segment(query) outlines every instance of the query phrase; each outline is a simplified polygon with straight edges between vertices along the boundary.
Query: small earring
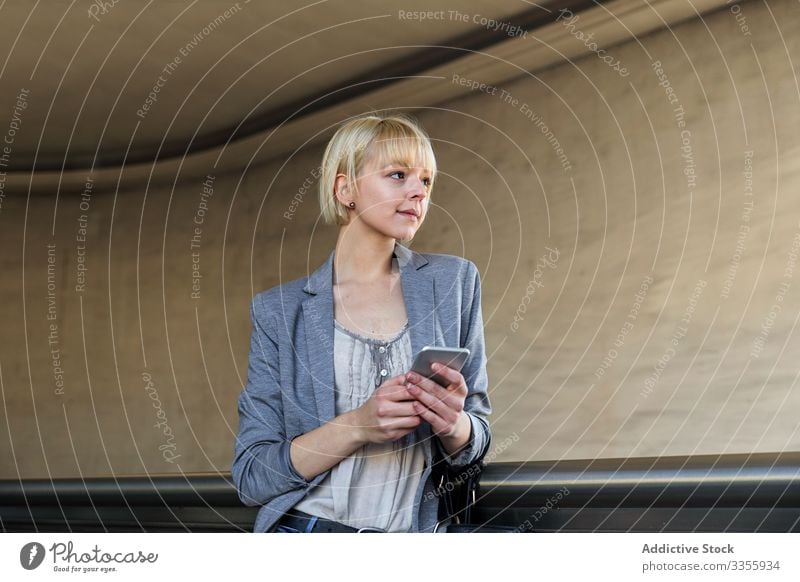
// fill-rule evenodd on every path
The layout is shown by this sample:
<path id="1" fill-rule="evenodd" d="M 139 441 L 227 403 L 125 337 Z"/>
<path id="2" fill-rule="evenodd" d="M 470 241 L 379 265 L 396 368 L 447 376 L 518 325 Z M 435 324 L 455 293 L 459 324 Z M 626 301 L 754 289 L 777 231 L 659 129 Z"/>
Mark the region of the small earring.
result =
<path id="1" fill-rule="evenodd" d="M 355 202 L 353 201 L 351 201 L 348 206 L 351 208 L 355 208 Z"/>

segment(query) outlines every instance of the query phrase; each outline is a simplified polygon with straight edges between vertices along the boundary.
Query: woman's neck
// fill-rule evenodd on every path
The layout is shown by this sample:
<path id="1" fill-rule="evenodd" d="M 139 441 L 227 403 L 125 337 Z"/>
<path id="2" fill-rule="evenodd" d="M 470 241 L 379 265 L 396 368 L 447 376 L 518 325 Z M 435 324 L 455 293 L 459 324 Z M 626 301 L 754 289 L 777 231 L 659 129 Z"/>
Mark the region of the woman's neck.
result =
<path id="1" fill-rule="evenodd" d="M 334 284 L 346 284 L 353 283 L 370 284 L 386 278 L 395 272 L 392 259 L 395 243 L 395 239 L 383 237 L 372 239 L 347 232 L 347 226 L 343 226 L 340 230 L 334 255 Z"/>

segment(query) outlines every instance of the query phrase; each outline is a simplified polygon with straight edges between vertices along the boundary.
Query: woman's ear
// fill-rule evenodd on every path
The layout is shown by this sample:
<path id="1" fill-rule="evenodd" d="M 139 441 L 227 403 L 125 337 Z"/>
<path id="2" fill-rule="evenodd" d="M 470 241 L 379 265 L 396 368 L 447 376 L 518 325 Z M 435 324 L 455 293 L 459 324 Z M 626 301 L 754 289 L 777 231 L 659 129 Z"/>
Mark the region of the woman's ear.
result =
<path id="1" fill-rule="evenodd" d="M 343 205 L 348 206 L 350 192 L 349 189 L 349 182 L 347 177 L 345 174 L 341 173 L 336 176 L 334 184 L 334 194 L 337 200 Z"/>

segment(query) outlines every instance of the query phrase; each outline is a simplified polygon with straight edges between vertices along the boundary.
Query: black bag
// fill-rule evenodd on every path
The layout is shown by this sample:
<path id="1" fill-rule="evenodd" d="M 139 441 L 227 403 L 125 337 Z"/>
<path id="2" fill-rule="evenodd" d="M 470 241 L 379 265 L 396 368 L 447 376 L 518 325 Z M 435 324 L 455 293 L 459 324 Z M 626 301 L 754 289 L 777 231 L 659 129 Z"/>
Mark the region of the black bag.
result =
<path id="1" fill-rule="evenodd" d="M 519 533 L 519 529 L 512 526 L 488 525 L 477 523 L 473 520 L 472 510 L 476 500 L 476 494 L 481 474 L 485 465 L 483 458 L 463 466 L 453 466 L 446 462 L 434 445 L 434 463 L 432 469 L 435 487 L 435 494 L 440 499 L 439 506 L 438 520 L 433 532 L 458 533 Z M 450 523 L 443 527 L 440 526 L 449 519 Z"/>

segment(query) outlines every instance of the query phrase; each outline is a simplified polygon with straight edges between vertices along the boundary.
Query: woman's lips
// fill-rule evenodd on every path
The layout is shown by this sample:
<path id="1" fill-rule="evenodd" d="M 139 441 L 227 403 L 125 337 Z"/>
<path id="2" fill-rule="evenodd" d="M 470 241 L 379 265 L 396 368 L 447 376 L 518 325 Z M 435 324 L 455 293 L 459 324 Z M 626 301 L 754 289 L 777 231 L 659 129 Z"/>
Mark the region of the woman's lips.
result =
<path id="1" fill-rule="evenodd" d="M 418 216 L 411 212 L 397 212 L 400 214 L 408 217 L 413 219 L 414 220 L 418 220 L 419 218 Z"/>

